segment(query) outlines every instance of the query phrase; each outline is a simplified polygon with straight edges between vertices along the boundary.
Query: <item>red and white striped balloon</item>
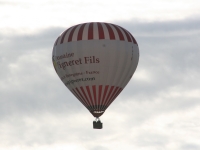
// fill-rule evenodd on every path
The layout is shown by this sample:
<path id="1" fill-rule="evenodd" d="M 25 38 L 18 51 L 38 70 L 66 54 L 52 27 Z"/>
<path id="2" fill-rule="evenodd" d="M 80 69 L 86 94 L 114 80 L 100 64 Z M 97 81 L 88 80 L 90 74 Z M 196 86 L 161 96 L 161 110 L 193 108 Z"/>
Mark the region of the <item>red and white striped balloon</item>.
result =
<path id="1" fill-rule="evenodd" d="M 55 70 L 62 81 L 66 86 L 87 109 L 92 113 L 94 117 L 98 117 L 102 115 L 108 107 L 115 99 L 125 87 L 131 78 L 136 69 L 138 63 L 139 57 L 139 50 L 138 45 L 136 41 L 130 32 L 120 26 L 108 23 L 96 22 L 89 23 L 85 23 L 76 25 L 71 27 L 63 32 L 57 39 L 54 45 L 53 50 L 53 57 L 52 57 Z"/>

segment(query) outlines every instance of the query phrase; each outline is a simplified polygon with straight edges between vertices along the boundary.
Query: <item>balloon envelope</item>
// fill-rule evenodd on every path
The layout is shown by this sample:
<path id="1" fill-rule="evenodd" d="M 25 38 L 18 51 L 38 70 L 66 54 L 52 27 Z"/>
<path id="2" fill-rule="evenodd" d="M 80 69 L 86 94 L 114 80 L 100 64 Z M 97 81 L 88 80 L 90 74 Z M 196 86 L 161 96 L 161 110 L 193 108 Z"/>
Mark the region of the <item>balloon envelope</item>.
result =
<path id="1" fill-rule="evenodd" d="M 76 25 L 71 27 L 63 32 L 57 39 L 54 45 L 53 50 L 53 56 L 52 56 L 54 67 L 58 75 L 67 88 L 73 93 L 76 97 L 93 115 L 93 116 L 98 117 L 102 115 L 108 107 L 115 99 L 125 87 L 131 78 L 136 69 L 138 63 L 139 57 L 139 50 L 138 45 L 136 41 L 130 32 L 120 26 L 108 23 L 96 22 L 92 22 L 90 23 L 85 23 Z"/>

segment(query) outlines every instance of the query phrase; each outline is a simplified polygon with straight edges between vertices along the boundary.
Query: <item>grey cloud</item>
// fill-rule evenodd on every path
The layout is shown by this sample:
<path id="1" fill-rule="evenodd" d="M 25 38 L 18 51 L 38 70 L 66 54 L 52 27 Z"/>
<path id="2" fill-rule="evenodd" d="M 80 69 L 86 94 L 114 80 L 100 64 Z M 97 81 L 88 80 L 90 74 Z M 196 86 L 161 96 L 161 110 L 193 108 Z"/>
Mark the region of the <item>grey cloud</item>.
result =
<path id="1" fill-rule="evenodd" d="M 142 133 L 137 137 L 136 138 L 137 140 L 133 143 L 136 144 L 139 146 L 144 147 L 151 147 L 151 146 L 158 149 L 161 149 L 166 146 L 166 145 L 169 141 L 168 142 L 168 137 L 161 134 L 155 133 L 150 133 L 153 131 L 147 131 L 143 133 Z"/>
<path id="2" fill-rule="evenodd" d="M 12 30 L 12 35 L 11 32 L 10 34 L 11 30 L 8 35 L 7 32 L 0 32 L 1 46 L 1 48 L 5 50 L 9 50 L 11 52 L 19 52 L 23 53 L 31 50 L 35 50 L 44 48 L 48 48 L 51 49 L 56 39 L 59 35 L 65 29 L 58 27 L 59 28 L 53 27 L 55 28 L 49 28 L 42 30 L 36 31 L 38 32 L 27 33 L 25 32 L 19 33 L 14 30 Z M 11 29 L 6 29 L 9 30 Z"/>
<path id="3" fill-rule="evenodd" d="M 89 150 L 108 150 L 108 149 L 102 146 L 96 146 L 91 149 Z"/>
<path id="4" fill-rule="evenodd" d="M 199 150 L 200 149 L 200 145 L 194 144 L 184 144 L 179 148 L 182 150 Z"/>
<path id="5" fill-rule="evenodd" d="M 180 35 L 176 33 L 184 32 L 188 33 L 189 30 L 189 32 L 198 31 L 199 33 L 200 27 L 197 25 L 200 23 L 200 19 L 199 16 L 195 16 L 197 17 L 192 17 L 183 19 L 183 20 L 165 21 L 157 21 L 147 23 L 136 20 L 132 20 L 125 22 L 118 22 L 116 23 L 124 27 L 130 31 L 134 34 L 141 34 L 145 33 L 145 35 L 150 34 L 153 36 L 156 33 L 160 34 L 165 33 L 164 35 L 170 35 L 169 33 L 173 32 L 177 34 L 175 35 Z M 185 33 L 180 33 L 183 34 Z"/>

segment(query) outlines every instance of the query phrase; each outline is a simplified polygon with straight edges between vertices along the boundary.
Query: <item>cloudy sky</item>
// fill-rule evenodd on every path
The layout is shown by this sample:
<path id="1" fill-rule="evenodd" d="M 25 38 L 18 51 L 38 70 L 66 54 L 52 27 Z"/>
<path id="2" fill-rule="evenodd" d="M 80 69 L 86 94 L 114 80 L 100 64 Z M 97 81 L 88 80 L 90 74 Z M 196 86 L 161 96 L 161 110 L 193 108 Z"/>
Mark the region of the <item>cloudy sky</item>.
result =
<path id="1" fill-rule="evenodd" d="M 200 62 L 200 0 L 142 0 L 138 1 L 132 0 L 115 1 L 109 0 L 96 1 L 92 0 L 37 0 L 33 1 L 23 0 L 0 0 L 0 66 L 1 70 L 0 77 L 0 150 L 120 150 L 124 149 L 129 150 L 133 149 L 142 150 L 200 150 Z M 52 47 L 58 35 L 67 28 L 75 24 L 93 21 L 110 22 L 122 26 L 131 32 L 138 42 L 140 51 L 140 58 L 138 67 L 131 81 L 121 94 L 105 112 L 101 119 L 104 125 L 103 130 L 93 130 L 92 125 L 93 117 L 83 105 L 71 94 L 60 80 L 55 72 L 51 61 Z"/>

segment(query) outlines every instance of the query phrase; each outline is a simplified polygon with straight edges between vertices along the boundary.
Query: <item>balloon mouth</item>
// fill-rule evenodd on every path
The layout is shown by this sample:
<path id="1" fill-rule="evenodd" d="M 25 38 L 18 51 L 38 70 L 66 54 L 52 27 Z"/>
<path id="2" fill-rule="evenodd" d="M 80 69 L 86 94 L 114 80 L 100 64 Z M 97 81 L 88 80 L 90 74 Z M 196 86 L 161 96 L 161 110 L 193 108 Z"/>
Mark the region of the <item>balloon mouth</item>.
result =
<path id="1" fill-rule="evenodd" d="M 90 111 L 93 116 L 95 117 L 99 117 L 106 111 L 101 111 L 95 110 L 94 111 Z"/>

